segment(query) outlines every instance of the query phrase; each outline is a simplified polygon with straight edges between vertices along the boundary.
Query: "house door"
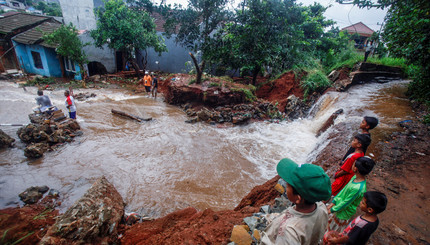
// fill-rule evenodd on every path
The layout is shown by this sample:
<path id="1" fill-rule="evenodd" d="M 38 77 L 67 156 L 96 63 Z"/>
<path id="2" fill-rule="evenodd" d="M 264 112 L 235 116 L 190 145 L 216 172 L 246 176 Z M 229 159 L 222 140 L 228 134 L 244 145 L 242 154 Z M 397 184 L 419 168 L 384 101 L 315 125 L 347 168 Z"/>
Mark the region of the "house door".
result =
<path id="1" fill-rule="evenodd" d="M 123 52 L 119 51 L 116 51 L 116 67 L 117 71 L 123 71 L 124 69 L 124 64 L 125 62 Z"/>

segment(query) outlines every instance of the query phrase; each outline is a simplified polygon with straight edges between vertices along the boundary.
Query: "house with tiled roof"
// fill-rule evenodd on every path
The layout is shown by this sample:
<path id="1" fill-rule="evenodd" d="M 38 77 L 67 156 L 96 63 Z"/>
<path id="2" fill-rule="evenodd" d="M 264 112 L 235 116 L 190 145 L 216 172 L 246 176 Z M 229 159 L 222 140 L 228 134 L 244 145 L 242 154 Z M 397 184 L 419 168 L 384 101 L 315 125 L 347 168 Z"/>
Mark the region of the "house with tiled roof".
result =
<path id="1" fill-rule="evenodd" d="M 22 70 L 27 73 L 36 74 L 48 77 L 73 77 L 78 80 L 81 80 L 78 63 L 77 64 L 66 57 L 62 57 L 57 54 L 55 50 L 56 46 L 53 46 L 45 42 L 42 37 L 46 34 L 52 33 L 59 28 L 63 24 L 53 19 L 46 21 L 35 27 L 19 34 L 13 37 L 12 41 L 15 48 L 15 52 Z"/>
<path id="2" fill-rule="evenodd" d="M 345 31 L 349 34 L 355 36 L 354 40 L 356 44 L 355 45 L 356 48 L 361 49 L 363 48 L 365 43 L 366 43 L 368 38 L 370 38 L 375 31 L 374 31 L 363 23 L 362 22 L 358 22 L 358 23 L 342 28 L 341 31 Z"/>
<path id="3" fill-rule="evenodd" d="M 36 74 L 49 77 L 75 77 L 75 79 L 80 79 L 79 66 L 66 57 L 62 57 L 57 54 L 55 50 L 55 46 L 50 45 L 43 40 L 43 36 L 53 32 L 59 28 L 63 23 L 52 17 L 41 16 L 24 13 L 9 14 L 9 13 L 0 17 L 0 39 L 1 45 L 0 54 L 2 57 L 0 64 L 3 71 L 14 70 L 21 70 L 28 74 Z"/>
<path id="4" fill-rule="evenodd" d="M 7 13 L 0 16 L 0 72 L 3 72 L 7 69 L 20 69 L 18 62 L 11 39 L 11 38 L 20 33 L 30 29 L 48 20 L 53 19 L 50 17 L 33 15 L 24 13 L 14 12 L 16 13 Z"/>

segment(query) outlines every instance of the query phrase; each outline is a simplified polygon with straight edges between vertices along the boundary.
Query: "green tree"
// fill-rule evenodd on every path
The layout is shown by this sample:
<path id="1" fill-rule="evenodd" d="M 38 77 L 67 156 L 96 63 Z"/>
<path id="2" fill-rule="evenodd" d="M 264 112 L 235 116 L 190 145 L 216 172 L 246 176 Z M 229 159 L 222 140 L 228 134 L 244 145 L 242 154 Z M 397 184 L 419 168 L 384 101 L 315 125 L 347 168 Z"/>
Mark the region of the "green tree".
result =
<path id="1" fill-rule="evenodd" d="M 63 57 L 67 57 L 72 60 L 78 63 L 81 71 L 81 74 L 85 74 L 84 64 L 88 62 L 86 55 L 82 50 L 84 46 L 89 45 L 89 43 L 82 43 L 78 36 L 78 32 L 71 22 L 69 25 L 61 25 L 58 29 L 51 33 L 44 33 L 43 40 L 47 42 L 48 44 L 56 46 L 56 52 Z"/>
<path id="2" fill-rule="evenodd" d="M 140 75 L 136 59 L 133 55 L 137 50 L 145 50 L 149 48 L 154 48 L 154 50 L 160 54 L 167 51 L 166 46 L 162 37 L 157 35 L 153 18 L 151 18 L 148 12 L 137 8 L 133 9 L 129 8 L 122 0 L 110 0 L 108 1 L 104 1 L 105 5 L 104 8 L 100 8 L 95 11 L 97 18 L 97 28 L 91 32 L 91 35 L 95 41 L 96 47 L 101 47 L 105 44 L 107 44 L 109 48 L 120 51 L 125 55 L 126 61 L 130 61 L 139 77 Z"/>
<path id="3" fill-rule="evenodd" d="M 189 53 L 193 61 L 197 74 L 196 79 L 196 83 L 201 83 L 202 75 L 208 59 L 208 55 L 212 50 L 211 44 L 216 30 L 221 28 L 224 23 L 228 20 L 229 13 L 225 6 L 230 0 L 188 0 L 188 7 L 184 10 L 181 5 L 176 5 L 172 8 L 166 5 L 162 5 L 162 12 L 166 19 L 165 28 L 167 37 L 171 37 L 172 34 L 176 34 L 175 38 L 177 42 L 193 51 Z M 192 52 L 197 53 L 195 52 L 201 51 L 201 63 L 199 64 L 196 57 Z"/>
<path id="4" fill-rule="evenodd" d="M 228 23 L 224 29 L 218 34 L 221 38 L 210 46 L 215 47 L 213 54 L 214 60 L 218 60 L 234 69 L 240 69 L 242 74 L 248 73 L 252 74 L 252 82 L 255 86 L 257 76 L 266 65 L 277 71 L 285 69 L 293 64 L 300 46 L 303 39 L 303 31 L 297 28 L 305 19 L 299 6 L 297 6 L 293 0 L 247 0 L 242 2 L 236 11 L 234 20 Z"/>
<path id="5" fill-rule="evenodd" d="M 62 11 L 60 5 L 57 3 L 46 3 L 42 1 L 41 2 L 37 2 L 39 3 L 34 7 L 39 10 L 40 10 L 45 14 L 51 16 L 62 16 Z"/>

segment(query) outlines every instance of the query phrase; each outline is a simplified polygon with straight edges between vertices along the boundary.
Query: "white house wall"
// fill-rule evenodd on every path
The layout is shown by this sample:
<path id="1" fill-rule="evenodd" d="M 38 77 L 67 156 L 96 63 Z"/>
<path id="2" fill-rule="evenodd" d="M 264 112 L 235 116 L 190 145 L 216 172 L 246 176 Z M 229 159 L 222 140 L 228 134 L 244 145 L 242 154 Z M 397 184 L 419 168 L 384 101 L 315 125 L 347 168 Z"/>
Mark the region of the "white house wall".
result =
<path id="1" fill-rule="evenodd" d="M 79 30 L 88 30 L 86 31 L 97 29 L 96 20 L 94 10 L 95 5 L 93 0 L 60 0 L 60 5 L 62 9 L 64 21 L 65 25 L 71 23 Z M 105 44 L 103 49 L 98 48 L 93 45 L 94 41 L 90 36 L 89 31 L 79 35 L 80 40 L 84 43 L 90 42 L 92 44 L 87 46 L 83 49 L 88 58 L 89 62 L 96 61 L 102 63 L 105 67 L 108 73 L 112 73 L 116 72 L 115 54 L 113 50 L 109 48 Z M 96 8 L 100 5 L 99 1 L 96 2 Z"/>
<path id="2" fill-rule="evenodd" d="M 114 73 L 116 72 L 116 68 L 115 55 L 113 50 L 109 48 L 105 44 L 103 49 L 95 47 L 94 45 L 90 45 L 85 47 L 84 46 L 83 50 L 87 56 L 89 62 L 96 61 L 102 63 L 105 67 L 108 73 Z M 89 32 L 82 33 L 84 34 L 79 35 L 80 40 L 84 43 L 91 42 L 89 43 L 94 43 L 94 41 L 90 35 Z"/>
<path id="3" fill-rule="evenodd" d="M 174 73 L 186 73 L 195 67 L 189 54 L 189 50 L 175 43 L 175 37 L 174 35 L 169 39 L 165 39 L 165 43 L 169 52 L 162 53 L 160 57 L 152 48 L 148 49 L 148 57 L 147 69 L 151 71 L 156 71 L 160 70 L 165 72 Z M 142 56 L 137 56 L 139 65 L 141 65 L 141 60 L 145 53 L 144 51 L 140 51 Z M 185 66 L 188 61 L 189 65 Z M 161 35 L 160 31 L 157 35 Z M 158 64 L 155 62 L 158 61 Z"/>
<path id="4" fill-rule="evenodd" d="M 60 4 L 65 22 L 66 24 L 71 23 L 76 26 L 78 30 L 92 30 L 96 28 L 96 20 L 94 12 L 94 4 L 93 0 L 60 0 Z"/>

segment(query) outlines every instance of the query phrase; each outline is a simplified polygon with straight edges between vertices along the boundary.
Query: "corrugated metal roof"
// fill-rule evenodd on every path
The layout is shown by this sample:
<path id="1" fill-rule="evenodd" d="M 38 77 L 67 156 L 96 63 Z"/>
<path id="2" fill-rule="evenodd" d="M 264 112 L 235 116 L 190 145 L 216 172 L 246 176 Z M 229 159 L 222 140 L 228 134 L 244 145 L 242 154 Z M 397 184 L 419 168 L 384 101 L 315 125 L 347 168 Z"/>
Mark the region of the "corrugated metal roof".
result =
<path id="1" fill-rule="evenodd" d="M 0 33 L 7 34 L 12 32 L 20 28 L 35 24 L 40 23 L 48 19 L 50 19 L 50 17 L 34 15 L 23 13 L 18 13 L 20 14 L 16 14 L 4 17 L 5 18 L 0 18 Z"/>
<path id="2" fill-rule="evenodd" d="M 345 27 L 340 30 L 344 31 L 342 30 L 347 30 L 347 32 L 351 34 L 356 33 L 363 36 L 369 37 L 375 32 L 370 28 L 368 27 L 364 24 L 361 22 L 359 22 L 355 24 L 350 26 Z"/>
<path id="3" fill-rule="evenodd" d="M 12 38 L 15 42 L 18 42 L 24 44 L 36 44 L 40 43 L 40 45 L 53 48 L 54 46 L 49 45 L 44 42 L 43 42 L 42 38 L 45 32 L 46 33 L 51 33 L 57 29 L 62 25 L 58 23 L 53 21 L 47 21 L 29 30 L 19 34 Z"/>

